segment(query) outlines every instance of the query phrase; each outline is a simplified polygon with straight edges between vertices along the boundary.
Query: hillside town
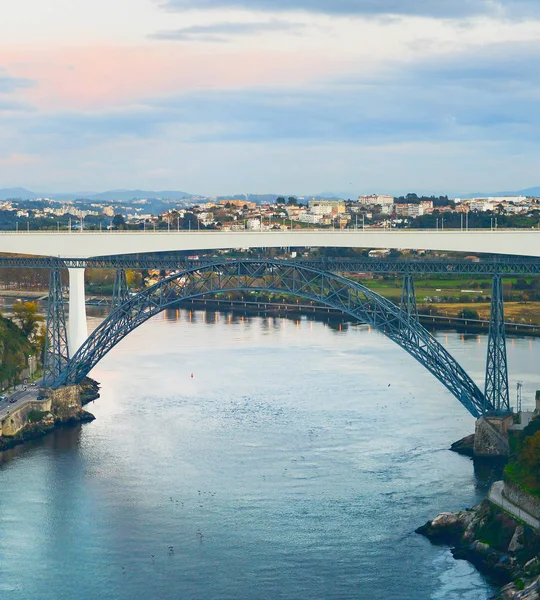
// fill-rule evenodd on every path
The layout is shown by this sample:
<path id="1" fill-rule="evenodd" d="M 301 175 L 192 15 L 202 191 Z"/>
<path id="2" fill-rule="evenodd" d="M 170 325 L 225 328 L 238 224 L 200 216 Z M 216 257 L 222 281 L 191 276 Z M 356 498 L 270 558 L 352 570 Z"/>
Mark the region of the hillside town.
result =
<path id="1" fill-rule="evenodd" d="M 216 229 L 225 231 L 285 229 L 318 227 L 329 228 L 457 228 L 538 227 L 540 219 L 540 199 L 535 197 L 515 196 L 487 197 L 466 199 L 417 195 L 412 193 L 401 197 L 374 194 L 360 196 L 354 199 L 284 196 L 277 196 L 271 201 L 253 201 L 248 195 L 235 197 L 192 197 L 181 200 L 171 200 L 164 198 L 137 198 L 127 201 L 56 200 L 52 198 L 26 199 L 11 199 L 0 202 L 0 230 L 48 229 L 157 229 Z"/>

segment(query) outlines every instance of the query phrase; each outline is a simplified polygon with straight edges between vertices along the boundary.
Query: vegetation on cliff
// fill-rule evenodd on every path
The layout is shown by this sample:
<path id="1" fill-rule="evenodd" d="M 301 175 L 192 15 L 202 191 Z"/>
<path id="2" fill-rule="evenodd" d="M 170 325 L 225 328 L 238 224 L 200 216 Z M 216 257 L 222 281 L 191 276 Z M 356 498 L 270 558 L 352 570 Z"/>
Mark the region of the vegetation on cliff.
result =
<path id="1" fill-rule="evenodd" d="M 0 315 L 0 386 L 4 388 L 14 384 L 19 381 L 21 373 L 28 364 L 28 356 L 35 352 L 35 348 L 22 331 L 15 323 L 5 318 Z"/>
<path id="2" fill-rule="evenodd" d="M 536 417 L 521 431 L 513 432 L 509 439 L 511 453 L 509 462 L 505 469 L 504 474 L 505 479 L 511 480 L 516 483 L 526 491 L 535 496 L 540 497 L 540 418 Z"/>

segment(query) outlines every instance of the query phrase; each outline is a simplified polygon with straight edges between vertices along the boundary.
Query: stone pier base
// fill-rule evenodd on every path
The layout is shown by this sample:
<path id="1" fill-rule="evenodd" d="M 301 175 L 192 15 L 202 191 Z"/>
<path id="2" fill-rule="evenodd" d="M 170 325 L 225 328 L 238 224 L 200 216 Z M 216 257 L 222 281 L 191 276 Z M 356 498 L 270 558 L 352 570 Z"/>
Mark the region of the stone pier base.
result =
<path id="1" fill-rule="evenodd" d="M 508 436 L 508 430 L 513 423 L 513 415 L 509 414 L 504 416 L 498 416 L 486 415 L 479 418 L 476 422 L 474 441 L 474 455 L 478 457 L 501 457 L 508 456 L 509 451 Z"/>
<path id="2" fill-rule="evenodd" d="M 62 421 L 66 421 L 70 419 L 79 417 L 82 411 L 81 395 L 79 386 L 74 385 L 59 388 L 55 390 L 47 389 L 42 389 L 41 392 L 44 395 L 49 397 L 51 401 L 51 411 L 56 418 Z"/>

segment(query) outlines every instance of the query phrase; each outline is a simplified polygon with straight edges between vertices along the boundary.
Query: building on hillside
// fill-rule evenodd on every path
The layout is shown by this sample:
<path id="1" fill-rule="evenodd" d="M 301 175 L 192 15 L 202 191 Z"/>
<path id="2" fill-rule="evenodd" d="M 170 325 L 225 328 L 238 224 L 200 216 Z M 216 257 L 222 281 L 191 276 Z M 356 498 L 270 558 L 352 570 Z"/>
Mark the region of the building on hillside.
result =
<path id="1" fill-rule="evenodd" d="M 298 219 L 300 222 L 312 224 L 320 224 L 323 218 L 323 216 L 322 215 L 311 213 L 305 212 L 301 214 L 300 214 Z"/>
<path id="2" fill-rule="evenodd" d="M 407 205 L 408 209 L 407 216 L 414 218 L 425 215 L 424 214 L 424 206 L 421 204 L 409 204 Z"/>
<path id="3" fill-rule="evenodd" d="M 346 212 L 346 204 L 344 200 L 334 200 L 318 199 L 314 199 L 309 202 L 309 209 L 310 213 L 320 215 L 335 215 L 342 214 Z"/>
<path id="4" fill-rule="evenodd" d="M 374 195 L 366 195 L 358 197 L 358 201 L 361 205 L 368 206 L 388 206 L 394 204 L 394 196 L 372 194 Z"/>
<path id="5" fill-rule="evenodd" d="M 234 206 L 241 209 L 245 207 L 249 209 L 256 209 L 258 204 L 241 199 L 234 199 L 232 200 L 220 200 L 219 204 L 222 206 L 228 206 L 226 205 Z"/>
<path id="6" fill-rule="evenodd" d="M 420 204 L 394 204 L 394 211 L 397 217 L 408 217 L 415 218 L 424 215 L 424 207 Z"/>
<path id="7" fill-rule="evenodd" d="M 469 206 L 472 211 L 484 212 L 489 210 L 493 210 L 494 205 L 486 200 L 474 200 L 469 202 Z"/>

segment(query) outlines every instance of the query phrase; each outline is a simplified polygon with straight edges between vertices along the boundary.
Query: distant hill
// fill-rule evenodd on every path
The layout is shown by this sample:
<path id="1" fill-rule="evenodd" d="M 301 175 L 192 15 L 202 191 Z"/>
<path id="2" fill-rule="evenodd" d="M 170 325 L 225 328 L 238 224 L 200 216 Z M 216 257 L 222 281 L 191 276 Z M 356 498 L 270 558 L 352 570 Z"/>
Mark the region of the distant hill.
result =
<path id="1" fill-rule="evenodd" d="M 179 191 L 163 191 L 131 190 L 123 189 L 106 191 L 98 193 L 94 192 L 79 192 L 65 193 L 43 192 L 33 192 L 23 188 L 7 188 L 5 189 L 0 189 L 0 200 L 15 199 L 34 199 L 44 197 L 48 197 L 57 200 L 67 200 L 82 199 L 92 201 L 127 201 L 135 199 L 150 198 L 160 198 L 172 200 L 182 200 L 191 198 L 194 195 Z"/>
<path id="2" fill-rule="evenodd" d="M 540 197 L 540 186 L 520 190 L 497 192 L 480 192 L 468 194 L 461 195 L 457 194 L 456 196 L 463 198 L 493 197 L 510 196 L 521 196 Z"/>
<path id="3" fill-rule="evenodd" d="M 23 188 L 6 188 L 4 189 L 0 189 L 0 201 L 17 198 L 24 199 L 34 199 L 40 196 L 35 193 Z"/>
<path id="4" fill-rule="evenodd" d="M 159 198 L 173 200 L 182 200 L 191 198 L 193 195 L 182 191 L 160 191 L 138 190 L 119 189 L 96 193 L 76 193 L 71 195 L 71 199 L 86 199 L 92 201 L 129 201 L 134 199 L 153 198 Z M 64 199 L 68 194 L 61 194 L 62 198 L 57 194 L 49 194 L 53 199 Z"/>

